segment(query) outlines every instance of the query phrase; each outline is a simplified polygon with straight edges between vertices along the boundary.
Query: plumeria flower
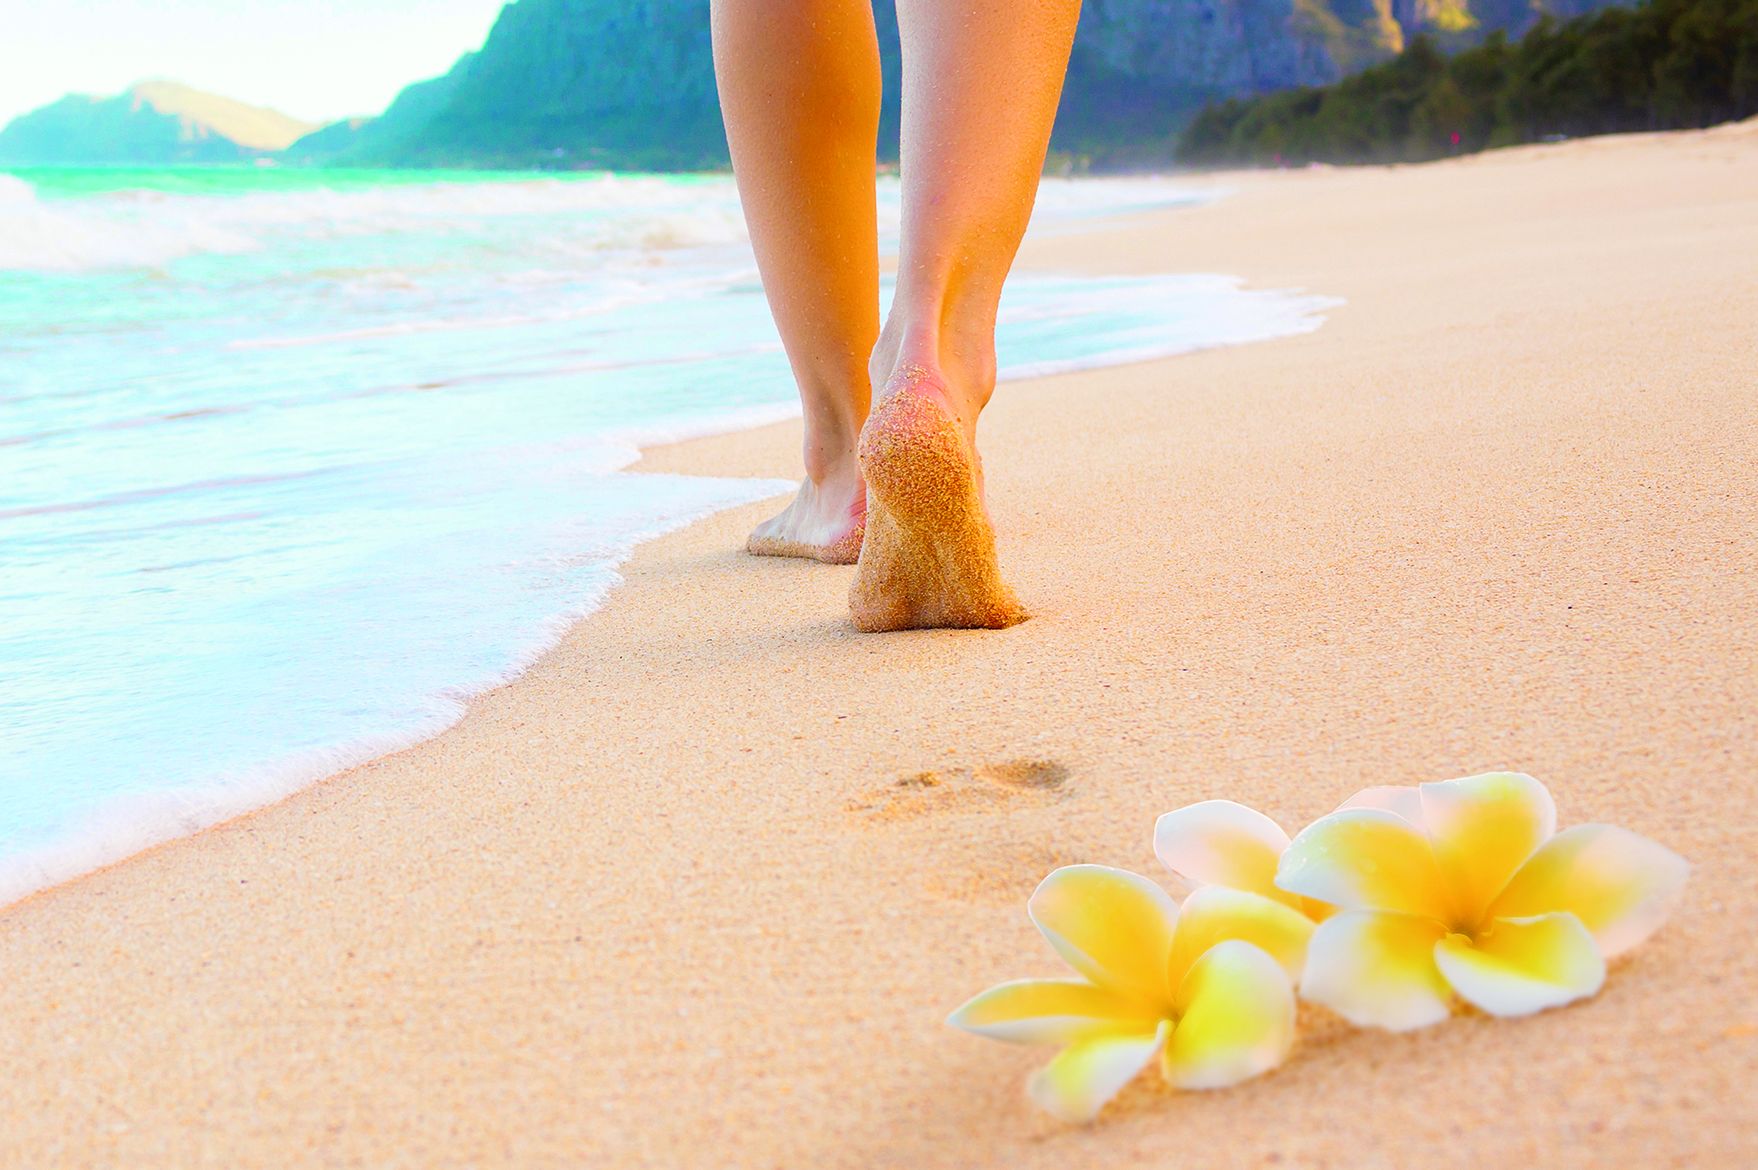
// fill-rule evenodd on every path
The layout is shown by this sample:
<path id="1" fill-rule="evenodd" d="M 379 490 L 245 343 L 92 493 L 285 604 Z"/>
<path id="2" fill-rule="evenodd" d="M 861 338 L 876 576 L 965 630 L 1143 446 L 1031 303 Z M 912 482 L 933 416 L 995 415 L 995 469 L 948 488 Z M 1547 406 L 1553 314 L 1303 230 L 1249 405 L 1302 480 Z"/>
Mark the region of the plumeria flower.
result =
<path id="1" fill-rule="evenodd" d="M 1216 799 L 1195 803 L 1162 815 L 1155 825 L 1154 847 L 1157 858 L 1191 890 L 1213 885 L 1253 893 L 1279 901 L 1317 921 L 1331 913 L 1329 905 L 1279 888 L 1275 883 L 1279 862 L 1290 841 L 1288 834 L 1269 816 L 1236 802 Z"/>
<path id="2" fill-rule="evenodd" d="M 1133 873 L 1101 866 L 1081 865 L 1059 868 L 1043 881 L 1028 902 L 1028 914 L 1056 952 L 1079 974 L 1075 979 L 1023 980 L 1001 984 L 966 1003 L 948 1018 L 954 1026 L 1004 1042 L 1063 1046 L 1061 1052 L 1029 1080 L 1028 1094 L 1041 1108 L 1066 1121 L 1086 1122 L 1157 1056 L 1165 1079 L 1177 1088 L 1216 1088 L 1234 1084 L 1279 1065 L 1292 1046 L 1295 1018 L 1294 986 L 1312 928 L 1310 921 L 1283 904 L 1258 895 L 1216 887 L 1193 892 L 1181 909 L 1161 886 Z"/>
<path id="3" fill-rule="evenodd" d="M 1487 1013 L 1520 1016 L 1595 994 L 1603 984 L 1606 960 L 1627 951 L 1659 928 L 1681 892 L 1689 866 L 1665 847 L 1617 827 L 1588 824 L 1555 833 L 1555 806 L 1543 785 L 1526 774 L 1494 773 L 1409 788 L 1370 788 L 1301 832 L 1281 856 L 1276 882 L 1282 888 L 1341 908 L 1318 926 L 1311 940 L 1300 993 L 1358 1024 L 1408 1031 L 1448 1017 L 1454 993 Z"/>

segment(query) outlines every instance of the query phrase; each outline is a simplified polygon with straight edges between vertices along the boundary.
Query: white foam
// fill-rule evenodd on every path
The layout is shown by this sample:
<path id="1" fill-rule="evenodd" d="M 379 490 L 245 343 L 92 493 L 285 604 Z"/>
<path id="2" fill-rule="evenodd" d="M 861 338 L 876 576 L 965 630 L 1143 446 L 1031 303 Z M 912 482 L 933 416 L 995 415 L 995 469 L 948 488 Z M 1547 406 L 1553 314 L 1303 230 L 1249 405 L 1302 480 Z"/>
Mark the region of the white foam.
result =
<path id="1" fill-rule="evenodd" d="M 1288 290 L 1246 290 L 1241 278 L 1205 274 L 1187 276 L 1192 286 L 1176 329 L 1156 330 L 1158 335 L 1137 344 L 1118 344 L 1088 355 L 1005 363 L 998 376 L 1003 381 L 1056 375 L 1164 359 L 1206 349 L 1311 333 L 1324 324 L 1323 312 L 1343 305 L 1342 298 L 1305 294 Z"/>
<path id="2" fill-rule="evenodd" d="M 302 751 L 260 768 L 170 788 L 118 795 L 85 812 L 75 830 L 23 851 L 0 857 L 0 907 L 52 886 L 95 871 L 166 842 L 182 838 L 275 803 L 327 777 L 431 739 L 459 722 L 470 698 L 514 680 L 560 641 L 570 626 L 596 609 L 617 579 L 592 592 L 575 607 L 546 620 L 539 635 L 511 657 L 506 668 L 434 697 L 438 712 L 398 729 L 327 748 Z M 683 515 L 630 541 L 611 565 L 624 563 L 637 544 L 694 522 L 714 509 Z M 794 489 L 792 482 L 776 481 L 774 492 L 760 492 L 755 498 Z"/>
<path id="3" fill-rule="evenodd" d="M 466 182 L 394 183 L 370 187 L 312 187 L 216 195 L 128 189 L 70 198 L 41 199 L 27 181 L 0 172 L 0 271 L 71 272 L 156 268 L 196 255 L 243 255 L 292 241 L 310 242 L 421 232 L 459 232 L 497 225 L 514 229 L 504 245 L 556 260 L 576 260 L 614 249 L 650 253 L 742 242 L 747 238 L 736 191 L 729 177 L 693 178 L 611 175 L 547 179 L 487 179 Z M 1034 212 L 1034 227 L 1051 230 L 1099 215 L 1206 201 L 1219 195 L 1158 176 L 1099 180 L 1045 179 Z M 895 178 L 880 181 L 879 224 L 888 247 L 898 237 L 899 189 Z"/>
<path id="4" fill-rule="evenodd" d="M 276 803 L 322 779 L 433 738 L 458 723 L 472 698 L 516 679 L 559 643 L 573 625 L 597 609 L 622 577 L 615 572 L 640 544 L 687 526 L 720 509 L 794 491 L 793 481 L 754 479 L 728 482 L 730 497 L 712 506 L 688 509 L 641 528 L 620 541 L 602 563 L 610 571 L 609 578 L 537 624 L 532 634 L 496 669 L 430 696 L 431 713 L 398 727 L 336 745 L 291 753 L 269 764 L 168 787 L 119 794 L 83 811 L 76 826 L 30 847 L 0 856 L 0 907 L 176 839 L 183 838 Z M 798 409 L 758 408 L 648 428 L 630 428 L 609 440 L 620 453 L 609 465 L 622 468 L 639 458 L 640 447 L 743 429 L 799 415 Z"/>
<path id="5" fill-rule="evenodd" d="M 165 217 L 97 212 L 78 203 L 52 204 L 39 201 L 28 182 L 0 173 L 0 271 L 76 272 L 116 268 L 152 268 L 195 253 L 240 254 L 258 249 L 260 243 L 248 233 L 192 215 Z"/>
<path id="6" fill-rule="evenodd" d="M 95 871 L 166 842 L 194 834 L 212 826 L 273 804 L 318 780 L 374 758 L 410 747 L 446 730 L 462 715 L 462 702 L 453 716 L 336 748 L 305 752 L 247 774 L 196 785 L 118 795 L 85 812 L 75 829 L 18 852 L 0 857 L 0 908 L 42 890 Z"/>
<path id="7" fill-rule="evenodd" d="M 0 174 L 0 271 L 70 272 L 157 267 L 198 254 L 238 255 L 281 243 L 429 232 L 464 232 L 497 225 L 515 228 L 511 244 L 556 259 L 576 259 L 607 250 L 660 251 L 742 241 L 746 233 L 731 183 L 699 183 L 644 176 L 606 176 L 577 179 L 409 183 L 350 189 L 312 188 L 224 195 L 125 190 L 74 198 L 40 199 L 30 184 L 15 176 Z"/>

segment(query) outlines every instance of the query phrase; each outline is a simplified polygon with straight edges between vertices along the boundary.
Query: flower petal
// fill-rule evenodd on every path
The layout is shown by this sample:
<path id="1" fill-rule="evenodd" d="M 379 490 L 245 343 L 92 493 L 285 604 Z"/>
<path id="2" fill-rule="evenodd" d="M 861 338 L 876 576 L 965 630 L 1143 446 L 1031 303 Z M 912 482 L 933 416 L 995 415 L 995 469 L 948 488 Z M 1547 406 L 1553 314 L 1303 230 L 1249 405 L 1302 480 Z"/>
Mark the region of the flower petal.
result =
<path id="1" fill-rule="evenodd" d="M 1290 839 L 1277 823 L 1261 812 L 1228 800 L 1211 800 L 1192 804 L 1161 816 L 1155 826 L 1154 849 L 1161 863 L 1193 887 L 1212 885 L 1247 891 L 1293 904 L 1295 897 L 1274 887 L 1277 862 Z"/>
<path id="2" fill-rule="evenodd" d="M 1317 927 L 1310 942 L 1300 989 L 1300 996 L 1329 1008 L 1357 1025 L 1404 1031 L 1431 1025 L 1450 1016 L 1451 992 L 1434 961 L 1434 945 L 1446 934 L 1443 925 L 1431 919 L 1367 911 L 1349 911 L 1331 917 Z"/>
<path id="3" fill-rule="evenodd" d="M 1092 1037 L 1067 1047 L 1028 1081 L 1028 1096 L 1040 1107 L 1062 1120 L 1080 1124 L 1094 1118 L 1102 1107 L 1150 1063 L 1163 1044 L 1169 1020 L 1146 1032 L 1118 1032 Z"/>
<path id="4" fill-rule="evenodd" d="M 1525 774 L 1501 772 L 1420 785 L 1422 817 L 1432 841 L 1434 854 L 1452 898 L 1452 922 L 1456 929 L 1472 931 L 1485 921 L 1489 907 L 1521 866 L 1555 832 L 1555 805 L 1542 783 Z"/>
<path id="5" fill-rule="evenodd" d="M 1284 1061 L 1292 1046 L 1295 1032 L 1295 998 L 1286 973 L 1273 956 L 1249 942 L 1229 940 L 1212 947 L 1193 964 L 1177 998 L 1180 1014 L 1161 1061 L 1166 1081 L 1184 1090 L 1228 1087 L 1272 1069 Z"/>
<path id="6" fill-rule="evenodd" d="M 1105 1031 L 1115 1032 L 1122 1021 L 1151 1030 L 1158 1020 L 1142 1015 L 1139 1004 L 1081 980 L 1021 980 L 1001 984 L 971 999 L 949 1016 L 947 1023 L 967 1031 L 1004 1042 L 1028 1044 L 1068 1044 Z"/>
<path id="7" fill-rule="evenodd" d="M 1420 789 L 1415 786 L 1376 786 L 1361 790 L 1346 800 L 1339 806 L 1339 810 L 1353 808 L 1377 808 L 1391 812 L 1419 828 L 1423 827 L 1423 821 Z"/>
<path id="8" fill-rule="evenodd" d="M 1681 894 L 1690 867 L 1683 858 L 1648 838 L 1613 826 L 1590 824 L 1570 827 L 1549 840 L 1526 862 L 1491 908 L 1492 917 L 1519 918 L 1561 911 L 1572 912 L 1594 936 L 1604 958 L 1610 959 L 1634 947 L 1660 927 Z"/>
<path id="9" fill-rule="evenodd" d="M 1281 888 L 1350 910 L 1379 910 L 1445 918 L 1450 905 L 1426 834 L 1397 815 L 1380 809 L 1356 808 L 1337 811 L 1317 820 L 1296 836 L 1281 858 L 1276 882 Z"/>
<path id="10" fill-rule="evenodd" d="M 1162 887 L 1134 873 L 1102 866 L 1078 865 L 1059 868 L 1043 880 L 1028 902 L 1028 914 L 1057 952 L 1078 972 L 1100 987 L 1155 1005 L 1168 1002 L 1167 968 L 1178 911 L 1177 905 Z"/>
<path id="11" fill-rule="evenodd" d="M 1204 954 L 1223 941 L 1235 938 L 1255 945 L 1276 960 L 1291 981 L 1299 977 L 1314 924 L 1304 914 L 1280 902 L 1240 890 L 1208 885 L 1193 892 L 1184 902 L 1175 929 L 1167 981 L 1176 999 L 1193 966 Z"/>
<path id="12" fill-rule="evenodd" d="M 1523 919 L 1497 919 L 1475 942 L 1459 935 L 1450 935 L 1435 945 L 1435 961 L 1455 991 L 1483 1011 L 1499 1016 L 1525 1015 L 1596 993 L 1604 982 L 1605 964 L 1589 930 L 1572 914 L 1564 912 Z"/>

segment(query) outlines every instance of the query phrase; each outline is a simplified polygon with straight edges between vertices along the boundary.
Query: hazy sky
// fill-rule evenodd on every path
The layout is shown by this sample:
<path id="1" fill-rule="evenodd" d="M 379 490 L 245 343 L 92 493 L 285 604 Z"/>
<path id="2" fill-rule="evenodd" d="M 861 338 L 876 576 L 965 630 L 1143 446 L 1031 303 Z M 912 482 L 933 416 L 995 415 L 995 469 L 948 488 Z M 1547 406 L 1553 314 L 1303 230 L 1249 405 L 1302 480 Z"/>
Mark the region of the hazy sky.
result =
<path id="1" fill-rule="evenodd" d="M 480 47 L 504 0 L 0 0 L 0 123 L 71 92 L 113 95 L 139 79 L 164 78 L 316 122 L 381 111 L 405 83 L 443 73 L 462 52 Z"/>

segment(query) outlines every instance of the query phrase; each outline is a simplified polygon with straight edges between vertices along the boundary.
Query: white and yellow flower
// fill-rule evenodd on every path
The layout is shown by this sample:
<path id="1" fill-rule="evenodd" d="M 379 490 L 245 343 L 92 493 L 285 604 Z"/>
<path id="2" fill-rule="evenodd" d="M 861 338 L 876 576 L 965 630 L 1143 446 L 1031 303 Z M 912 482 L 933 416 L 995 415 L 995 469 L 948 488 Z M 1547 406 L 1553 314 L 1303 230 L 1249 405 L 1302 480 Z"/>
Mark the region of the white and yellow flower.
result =
<path id="1" fill-rule="evenodd" d="M 1281 857 L 1291 840 L 1278 823 L 1263 813 L 1233 801 L 1216 799 L 1195 803 L 1161 815 L 1155 824 L 1154 847 L 1157 858 L 1190 890 L 1213 886 L 1245 891 L 1279 901 L 1317 921 L 1329 915 L 1330 906 L 1280 888 L 1274 883 Z"/>
<path id="2" fill-rule="evenodd" d="M 1293 1043 L 1295 1018 L 1294 986 L 1313 925 L 1289 906 L 1255 894 L 1216 887 L 1195 891 L 1181 909 L 1160 886 L 1135 874 L 1102 866 L 1082 865 L 1060 868 L 1044 879 L 1028 903 L 1028 915 L 1079 979 L 1024 980 L 1002 984 L 974 998 L 952 1014 L 948 1023 L 980 1035 L 1013 1043 L 1059 1045 L 1063 1051 L 1029 1080 L 1028 1094 L 1041 1107 L 1065 1121 L 1086 1122 L 1157 1056 L 1165 1079 L 1177 1088 L 1217 1088 L 1237 1083 L 1281 1064 Z"/>
<path id="3" fill-rule="evenodd" d="M 1300 986 L 1301 996 L 1331 1008 L 1355 1023 L 1408 1031 L 1448 1017 L 1454 993 L 1494 1016 L 1520 1016 L 1593 995 L 1603 984 L 1606 963 L 1658 930 L 1681 892 L 1689 866 L 1666 848 L 1622 828 L 1589 824 L 1555 833 L 1555 806 L 1543 785 L 1525 774 L 1494 773 L 1409 788 L 1370 788 L 1299 833 L 1281 855 L 1275 883 L 1283 890 L 1338 907 L 1313 933 Z"/>

